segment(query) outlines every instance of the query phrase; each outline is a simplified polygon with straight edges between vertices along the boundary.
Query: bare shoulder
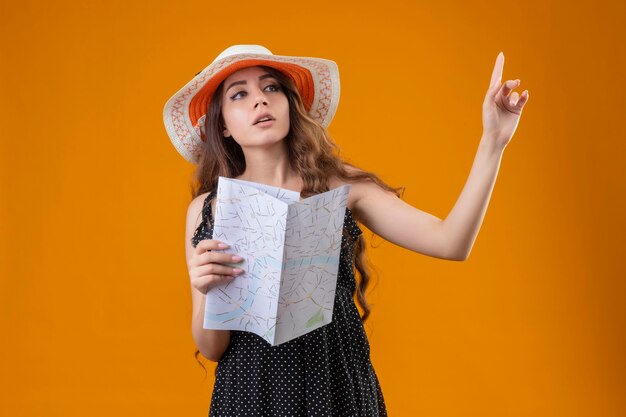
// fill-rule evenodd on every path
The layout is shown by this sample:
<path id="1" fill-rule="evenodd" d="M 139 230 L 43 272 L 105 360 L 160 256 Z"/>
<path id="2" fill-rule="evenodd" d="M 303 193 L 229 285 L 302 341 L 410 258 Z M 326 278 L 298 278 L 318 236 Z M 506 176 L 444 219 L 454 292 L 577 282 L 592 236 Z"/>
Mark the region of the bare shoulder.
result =
<path id="1" fill-rule="evenodd" d="M 192 200 L 189 204 L 187 214 L 188 212 L 188 218 L 190 215 L 195 218 L 196 217 L 201 213 L 205 200 L 209 193 L 210 192 L 207 192 L 199 195 L 192 199 Z"/>

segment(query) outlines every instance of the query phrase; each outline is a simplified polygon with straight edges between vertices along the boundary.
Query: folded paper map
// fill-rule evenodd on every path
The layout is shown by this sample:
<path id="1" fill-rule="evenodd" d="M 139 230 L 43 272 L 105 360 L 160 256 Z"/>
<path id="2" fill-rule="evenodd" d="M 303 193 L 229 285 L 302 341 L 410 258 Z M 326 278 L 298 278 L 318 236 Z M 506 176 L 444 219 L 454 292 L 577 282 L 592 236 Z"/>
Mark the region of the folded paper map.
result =
<path id="1" fill-rule="evenodd" d="M 230 247 L 219 252 L 236 254 L 244 258 L 243 262 L 231 264 L 245 271 L 228 283 L 213 288 L 207 293 L 203 328 L 208 329 L 237 330 L 253 332 L 275 346 L 296 338 L 331 322 L 335 295 L 344 220 L 350 185 L 346 185 L 302 200 L 298 192 L 252 182 L 219 177 L 218 184 L 216 213 L 214 221 L 213 239 L 228 243 Z"/>

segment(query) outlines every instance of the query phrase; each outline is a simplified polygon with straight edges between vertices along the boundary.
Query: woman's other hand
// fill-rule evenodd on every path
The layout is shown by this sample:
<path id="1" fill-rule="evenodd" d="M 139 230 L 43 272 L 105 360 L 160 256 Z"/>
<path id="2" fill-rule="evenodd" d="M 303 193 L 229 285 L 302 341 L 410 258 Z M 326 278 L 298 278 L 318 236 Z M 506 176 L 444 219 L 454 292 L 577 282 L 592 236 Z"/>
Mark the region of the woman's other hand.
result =
<path id="1" fill-rule="evenodd" d="M 230 264 L 240 262 L 244 259 L 239 256 L 227 253 L 215 252 L 213 250 L 222 250 L 229 246 L 220 241 L 206 239 L 199 242 L 195 248 L 188 262 L 189 275 L 192 287 L 196 289 L 205 295 L 212 288 L 230 282 L 237 276 L 241 274 L 243 270 L 239 268 L 234 268 L 224 264 Z"/>

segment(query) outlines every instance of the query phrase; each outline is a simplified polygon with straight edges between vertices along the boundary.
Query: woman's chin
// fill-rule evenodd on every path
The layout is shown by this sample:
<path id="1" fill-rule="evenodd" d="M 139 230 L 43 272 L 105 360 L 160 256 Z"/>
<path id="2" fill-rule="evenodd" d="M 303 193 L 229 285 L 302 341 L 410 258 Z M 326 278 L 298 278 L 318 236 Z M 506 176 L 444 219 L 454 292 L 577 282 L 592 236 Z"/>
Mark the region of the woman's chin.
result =
<path id="1" fill-rule="evenodd" d="M 284 142 L 285 137 L 267 136 L 267 137 L 248 139 L 241 141 L 236 142 L 243 148 L 271 148 L 283 142 Z"/>

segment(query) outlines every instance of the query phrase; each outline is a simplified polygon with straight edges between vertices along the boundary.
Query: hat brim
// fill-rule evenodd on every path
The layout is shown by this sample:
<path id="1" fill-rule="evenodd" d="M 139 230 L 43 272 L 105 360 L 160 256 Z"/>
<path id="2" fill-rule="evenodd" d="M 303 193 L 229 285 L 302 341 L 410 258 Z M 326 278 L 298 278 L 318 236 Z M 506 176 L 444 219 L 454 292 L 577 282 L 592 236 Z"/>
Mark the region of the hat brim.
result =
<path id="1" fill-rule="evenodd" d="M 306 109 L 311 117 L 319 122 L 322 126 L 327 127 L 332 120 L 336 111 L 340 94 L 340 88 L 337 64 L 330 60 L 318 58 L 254 54 L 235 54 L 213 62 L 199 73 L 188 83 L 168 100 L 164 108 L 164 121 L 167 133 L 178 152 L 189 162 L 197 163 L 203 136 L 201 123 L 204 119 L 211 97 L 221 82 L 237 70 L 252 66 L 265 65 L 276 69 L 291 77 L 301 95 Z"/>

